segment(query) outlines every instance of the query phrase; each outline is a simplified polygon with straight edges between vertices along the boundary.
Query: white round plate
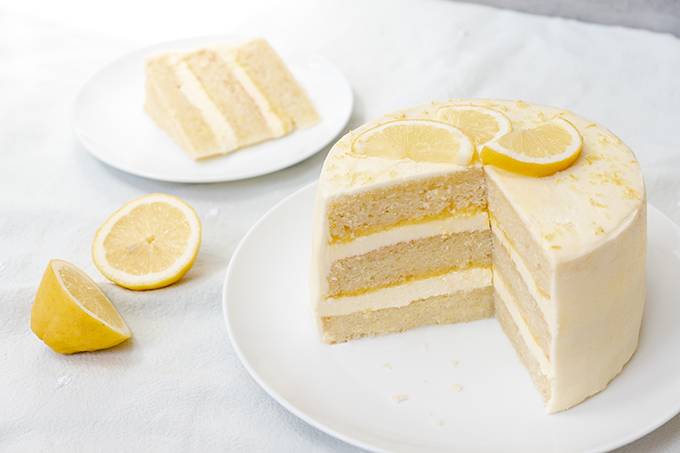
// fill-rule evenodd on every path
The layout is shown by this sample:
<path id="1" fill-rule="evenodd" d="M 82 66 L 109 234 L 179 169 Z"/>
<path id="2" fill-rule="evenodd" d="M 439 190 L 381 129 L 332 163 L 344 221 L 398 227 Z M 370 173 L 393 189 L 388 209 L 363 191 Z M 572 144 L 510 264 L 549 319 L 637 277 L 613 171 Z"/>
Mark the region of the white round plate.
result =
<path id="1" fill-rule="evenodd" d="M 292 165 L 316 153 L 338 136 L 348 122 L 352 110 L 353 94 L 347 80 L 333 64 L 320 56 L 295 54 L 284 49 L 278 49 L 299 82 L 306 90 L 321 117 L 320 123 L 310 128 L 295 131 L 287 136 L 238 150 L 232 154 L 195 162 L 160 129 L 153 122 L 143 110 L 145 77 L 144 62 L 148 56 L 172 50 L 187 50 L 216 43 L 232 42 L 243 38 L 231 36 L 211 36 L 169 42 L 136 51 L 117 60 L 100 70 L 82 88 L 75 102 L 74 115 L 74 132 L 89 152 L 102 161 L 118 169 L 135 175 L 164 181 L 198 183 L 238 180 L 270 173 Z"/>
<path id="2" fill-rule="evenodd" d="M 249 373 L 278 402 L 311 425 L 356 446 L 379 451 L 453 451 L 566 452 L 606 451 L 633 441 L 671 419 L 680 409 L 680 303 L 680 229 L 651 205 L 648 211 L 648 298 L 639 349 L 623 371 L 606 390 L 569 410 L 549 416 L 544 412 L 542 400 L 494 318 L 466 324 L 423 327 L 405 333 L 364 339 L 332 346 L 320 343 L 308 294 L 312 210 L 316 184 L 301 189 L 270 210 L 246 235 L 231 258 L 223 293 L 223 309 L 232 344 Z"/>

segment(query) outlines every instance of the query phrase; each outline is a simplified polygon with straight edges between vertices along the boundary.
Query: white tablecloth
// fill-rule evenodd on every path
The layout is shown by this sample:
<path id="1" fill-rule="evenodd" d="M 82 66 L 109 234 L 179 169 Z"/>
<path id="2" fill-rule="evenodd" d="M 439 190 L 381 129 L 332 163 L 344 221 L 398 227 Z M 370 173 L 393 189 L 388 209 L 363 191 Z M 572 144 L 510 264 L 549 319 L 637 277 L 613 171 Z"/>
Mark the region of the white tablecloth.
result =
<path id="1" fill-rule="evenodd" d="M 670 36 L 527 15 L 444 1 L 258 1 L 237 2 L 191 1 L 42 2 L 26 0 L 0 8 L 0 451 L 351 451 L 355 449 L 310 427 L 276 404 L 245 372 L 228 341 L 222 317 L 220 295 L 225 268 L 233 249 L 247 230 L 273 203 L 317 177 L 325 151 L 285 171 L 241 182 L 204 185 L 180 185 L 143 180 L 109 168 L 89 156 L 72 137 L 70 119 L 71 103 L 80 85 L 102 65 L 121 54 L 155 42 L 187 36 L 220 33 L 266 34 L 272 41 L 321 53 L 334 61 L 347 75 L 357 95 L 352 127 L 391 110 L 447 97 L 484 97 L 517 98 L 566 107 L 607 125 L 636 151 L 643 167 L 651 203 L 680 223 L 680 41 Z M 135 196 L 156 191 L 178 194 L 196 207 L 204 224 L 204 243 L 196 265 L 181 283 L 165 290 L 135 293 L 116 288 L 99 276 L 90 259 L 90 245 L 95 229 L 114 209 Z M 120 309 L 135 335 L 127 345 L 99 353 L 63 356 L 51 352 L 28 329 L 30 306 L 42 272 L 49 258 L 68 259 L 96 278 Z M 680 451 L 680 417 L 675 419 L 623 451 Z"/>

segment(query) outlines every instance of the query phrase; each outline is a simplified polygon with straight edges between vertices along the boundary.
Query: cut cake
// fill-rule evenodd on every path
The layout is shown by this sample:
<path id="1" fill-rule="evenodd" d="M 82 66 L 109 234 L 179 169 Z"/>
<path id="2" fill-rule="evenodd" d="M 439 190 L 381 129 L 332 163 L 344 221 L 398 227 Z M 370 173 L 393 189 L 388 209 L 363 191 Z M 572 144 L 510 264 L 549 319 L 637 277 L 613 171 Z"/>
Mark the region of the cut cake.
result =
<path id="1" fill-rule="evenodd" d="M 424 325 L 473 321 L 495 315 L 544 398 L 548 412 L 564 410 L 600 391 L 620 372 L 636 350 L 645 299 L 646 204 L 644 186 L 639 166 L 631 150 L 607 129 L 567 111 L 520 102 L 483 100 L 455 100 L 408 110 L 362 126 L 339 140 L 330 152 L 323 167 L 318 187 L 313 239 L 312 296 L 323 341 L 334 344 L 370 335 L 398 332 Z M 369 155 L 354 150 L 355 141 L 366 131 L 399 119 L 442 119 L 441 110 L 451 106 L 490 109 L 508 119 L 511 129 L 531 128 L 557 117 L 572 123 L 583 139 L 579 158 L 567 169 L 545 177 L 525 176 L 480 163 L 476 158 L 466 165 L 437 161 Z M 479 137 L 469 137 L 479 146 Z"/>

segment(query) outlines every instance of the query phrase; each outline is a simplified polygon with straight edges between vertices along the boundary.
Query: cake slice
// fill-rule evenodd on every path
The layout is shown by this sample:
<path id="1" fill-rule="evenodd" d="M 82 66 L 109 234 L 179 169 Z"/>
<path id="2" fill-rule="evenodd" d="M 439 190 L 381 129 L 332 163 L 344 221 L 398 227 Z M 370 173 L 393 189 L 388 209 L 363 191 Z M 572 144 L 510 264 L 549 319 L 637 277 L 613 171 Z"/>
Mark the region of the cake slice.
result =
<path id="1" fill-rule="evenodd" d="M 229 64 L 221 57 L 220 53 L 212 49 L 206 49 L 186 54 L 181 61 L 197 81 L 205 94 L 211 106 L 205 111 L 214 113 L 208 116 L 215 119 L 215 127 L 221 129 L 226 126 L 233 129 L 237 146 L 226 151 L 250 145 L 288 133 L 291 129 L 281 130 L 267 120 L 265 111 L 257 104 L 231 69 Z M 195 93 L 198 99 L 200 93 Z"/>
<path id="2" fill-rule="evenodd" d="M 210 101 L 197 80 L 190 71 L 184 71 L 184 79 L 180 68 L 178 72 L 178 66 L 183 66 L 179 54 L 166 54 L 147 61 L 146 66 L 146 93 L 145 110 L 156 123 L 163 130 L 194 159 L 211 156 L 236 149 L 237 145 L 231 126 L 221 116 Z M 219 126 L 210 123 L 210 119 L 223 123 Z M 205 110 L 211 110 L 210 114 Z M 222 138 L 218 138 L 218 133 Z"/>
<path id="3" fill-rule="evenodd" d="M 298 127 L 308 127 L 318 121 L 318 115 L 303 89 L 299 86 L 281 59 L 265 40 L 257 39 L 234 46 L 217 46 L 184 53 L 168 53 L 148 59 L 146 63 L 146 91 L 145 110 L 158 126 L 195 160 L 231 152 L 243 147 L 288 134 Z"/>
<path id="4" fill-rule="evenodd" d="M 312 126 L 318 122 L 319 117 L 311 102 L 283 61 L 265 39 L 253 39 L 239 46 L 231 48 L 222 48 L 222 54 L 232 62 L 234 70 L 247 88 L 253 99 L 260 100 L 263 109 L 268 109 L 281 118 L 286 128 L 298 127 L 303 128 Z"/>

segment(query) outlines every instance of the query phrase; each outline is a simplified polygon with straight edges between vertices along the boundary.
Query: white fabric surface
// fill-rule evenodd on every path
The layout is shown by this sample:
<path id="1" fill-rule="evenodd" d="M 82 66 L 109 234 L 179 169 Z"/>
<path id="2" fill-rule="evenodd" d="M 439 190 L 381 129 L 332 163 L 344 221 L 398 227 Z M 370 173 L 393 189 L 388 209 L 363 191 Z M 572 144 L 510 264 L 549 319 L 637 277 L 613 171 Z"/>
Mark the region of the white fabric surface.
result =
<path id="1" fill-rule="evenodd" d="M 235 32 L 267 35 L 270 39 L 324 54 L 345 71 L 357 95 L 352 127 L 390 110 L 454 96 L 515 98 L 567 107 L 608 126 L 636 151 L 643 167 L 651 203 L 680 223 L 680 40 L 667 35 L 546 18 L 444 1 L 306 1 L 286 2 L 251 0 L 244 2 L 187 1 L 45 2 L 33 0 L 0 5 L 0 447 L 2 451 L 347 451 L 356 450 L 304 424 L 279 406 L 249 377 L 235 355 L 225 333 L 220 298 L 225 267 L 234 248 L 247 229 L 276 201 L 317 177 L 325 151 L 287 170 L 246 181 L 206 185 L 184 185 L 154 182 L 123 174 L 95 161 L 73 139 L 70 122 L 71 103 L 80 85 L 98 68 L 119 55 L 144 45 L 185 36 Z M 106 282 L 93 267 L 88 250 L 95 230 L 107 215 L 127 200 L 155 190 L 179 195 L 195 206 L 204 222 L 204 243 L 195 267 L 178 286 L 151 292 L 128 292 Z M 102 284 L 134 331 L 134 339 L 123 346 L 99 353 L 60 357 L 33 336 L 28 327 L 31 301 L 48 259 L 61 258 L 77 264 Z M 680 451 L 680 417 L 622 451 Z"/>

